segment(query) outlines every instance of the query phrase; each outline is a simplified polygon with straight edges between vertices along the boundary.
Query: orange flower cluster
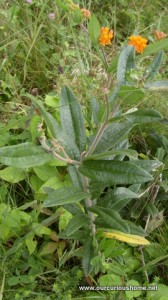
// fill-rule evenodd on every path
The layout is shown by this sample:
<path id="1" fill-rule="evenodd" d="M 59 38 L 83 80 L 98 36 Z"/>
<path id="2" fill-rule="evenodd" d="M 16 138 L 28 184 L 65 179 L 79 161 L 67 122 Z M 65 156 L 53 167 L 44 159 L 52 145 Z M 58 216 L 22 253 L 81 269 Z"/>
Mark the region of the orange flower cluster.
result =
<path id="1" fill-rule="evenodd" d="M 139 53 L 143 53 L 143 52 L 147 45 L 148 40 L 140 36 L 136 35 L 129 37 L 129 41 L 128 45 L 130 45 L 134 46 L 137 52 Z"/>
<path id="2" fill-rule="evenodd" d="M 157 30 L 155 30 L 154 33 L 155 37 L 159 40 L 163 39 L 167 37 L 167 34 L 163 33 L 165 32 L 160 32 Z"/>
<path id="3" fill-rule="evenodd" d="M 100 44 L 104 46 L 108 45 L 110 44 L 113 37 L 114 36 L 113 31 L 114 30 L 109 30 L 109 28 L 107 27 L 102 27 L 101 30 L 101 35 L 99 39 Z"/>
<path id="4" fill-rule="evenodd" d="M 91 16 L 91 12 L 88 10 L 84 8 L 82 9 L 80 9 L 82 13 L 83 16 L 89 19 Z"/>

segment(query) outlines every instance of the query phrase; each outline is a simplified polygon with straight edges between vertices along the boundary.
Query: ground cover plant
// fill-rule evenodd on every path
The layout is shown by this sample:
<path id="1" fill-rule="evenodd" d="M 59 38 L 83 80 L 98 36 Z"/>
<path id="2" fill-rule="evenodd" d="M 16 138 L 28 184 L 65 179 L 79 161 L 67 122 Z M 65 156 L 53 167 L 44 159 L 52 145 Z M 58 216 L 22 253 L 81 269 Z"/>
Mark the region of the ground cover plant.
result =
<path id="1" fill-rule="evenodd" d="M 0 161 L 1 165 L 0 172 L 1 183 L 0 190 L 0 299 L 129 299 L 157 299 L 164 300 L 168 297 L 167 274 L 168 257 L 167 203 L 168 180 L 167 167 L 168 162 L 166 98 L 168 87 L 166 64 L 168 44 L 165 1 L 151 1 L 145 12 L 146 2 L 132 1 L 116 1 L 110 6 L 108 2 L 90 1 L 48 1 L 29 0 L 25 1 L 2 1 L 0 10 L 1 18 L 1 88 L 1 101 L 2 111 L 0 127 Z M 159 14 L 159 24 L 151 13 L 153 7 Z M 124 19 L 126 25 L 120 26 Z M 160 105 L 154 103 L 159 99 Z"/>

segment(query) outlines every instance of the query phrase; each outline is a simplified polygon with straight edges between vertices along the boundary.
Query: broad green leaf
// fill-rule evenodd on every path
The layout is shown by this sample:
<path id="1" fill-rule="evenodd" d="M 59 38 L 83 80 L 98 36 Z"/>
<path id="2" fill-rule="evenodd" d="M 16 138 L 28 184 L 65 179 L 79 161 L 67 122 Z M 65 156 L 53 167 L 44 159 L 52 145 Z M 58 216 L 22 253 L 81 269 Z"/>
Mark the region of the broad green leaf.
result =
<path id="1" fill-rule="evenodd" d="M 129 220 L 126 221 L 130 229 L 130 233 L 134 235 L 139 235 L 137 236 L 141 235 L 139 236 L 145 236 L 146 234 L 145 230 L 140 226 L 137 225 L 133 222 Z"/>
<path id="2" fill-rule="evenodd" d="M 88 30 L 91 41 L 94 44 L 98 44 L 99 39 L 101 32 L 101 30 L 100 25 L 98 20 L 94 14 L 92 14 L 92 15 L 89 22 L 88 26 Z"/>
<path id="3" fill-rule="evenodd" d="M 130 149 L 112 149 L 114 150 L 110 150 L 110 151 L 98 154 L 90 155 L 92 156 L 86 157 L 85 161 L 86 160 L 95 160 L 104 158 L 109 157 L 115 155 L 122 155 L 134 158 L 137 158 L 138 154 L 137 151 Z"/>
<path id="4" fill-rule="evenodd" d="M 127 234 L 119 231 L 113 230 L 109 231 L 105 231 L 103 235 L 104 237 L 113 239 L 117 239 L 117 240 L 132 244 L 141 245 L 146 245 L 150 244 L 150 242 L 144 238 L 140 236 L 137 235 Z"/>
<path id="5" fill-rule="evenodd" d="M 83 166 L 79 167 L 79 171 L 84 175 L 90 178 L 98 181 L 103 182 L 108 186 L 110 185 L 125 184 L 143 183 L 146 182 L 151 181 L 153 178 L 149 173 L 138 166 L 136 165 L 136 161 L 133 163 L 129 161 L 107 161 L 99 160 L 93 161 L 89 160 L 83 162 Z"/>
<path id="6" fill-rule="evenodd" d="M 93 96 L 91 99 L 92 116 L 93 120 L 96 125 L 98 125 L 99 122 L 98 113 L 99 115 L 100 105 L 96 98 Z"/>
<path id="7" fill-rule="evenodd" d="M 86 145 L 86 134 L 85 129 L 84 118 L 82 112 L 81 107 L 73 93 L 69 88 L 65 86 L 62 90 L 61 94 L 60 103 L 60 115 L 62 127 L 64 131 L 67 135 L 71 136 L 70 137 L 79 148 L 79 149 L 82 153 L 85 149 Z"/>
<path id="8" fill-rule="evenodd" d="M 60 177 L 61 176 L 54 176 L 56 177 L 52 177 L 45 182 L 40 188 L 39 193 L 44 193 L 45 191 L 46 186 L 48 188 L 50 188 L 56 190 L 65 186 L 67 186 L 71 185 L 71 183 L 67 181 L 62 180 Z"/>
<path id="9" fill-rule="evenodd" d="M 74 187 L 63 187 L 65 188 L 60 188 L 56 190 L 55 190 L 48 194 L 43 204 L 43 207 L 50 207 L 62 205 L 70 203 L 74 203 L 82 200 L 88 197 L 88 194 L 85 193 L 78 189 Z"/>
<path id="10" fill-rule="evenodd" d="M 0 170 L 0 178 L 8 182 L 13 183 L 17 183 L 24 179 L 25 177 L 25 172 L 23 170 L 13 167 L 8 167 L 2 170 Z"/>
<path id="11" fill-rule="evenodd" d="M 131 122 L 125 121 L 124 122 L 118 123 L 119 122 L 113 123 L 108 125 L 98 143 L 94 151 L 95 155 L 97 153 L 101 153 L 107 151 L 113 147 L 121 141 L 130 131 L 134 126 L 135 125 Z"/>
<path id="12" fill-rule="evenodd" d="M 129 228 L 125 221 L 125 220 L 122 219 L 118 212 L 109 208 L 106 208 L 98 206 L 94 206 L 94 207 L 89 208 L 89 210 L 97 214 L 98 214 L 105 225 L 108 226 L 113 229 L 128 233 L 129 232 Z"/>
<path id="13" fill-rule="evenodd" d="M 59 176 L 58 172 L 56 168 L 57 167 L 53 167 L 46 165 L 42 165 L 44 166 L 35 167 L 34 170 L 35 174 L 43 181 L 47 181 L 50 178 L 55 176 Z"/>
<path id="14" fill-rule="evenodd" d="M 149 80 L 153 79 L 156 74 L 157 74 L 161 64 L 163 55 L 163 51 L 161 50 L 154 58 L 152 62 L 146 70 L 144 74 L 144 78 L 148 80 Z"/>
<path id="15" fill-rule="evenodd" d="M 79 229 L 84 226 L 89 225 L 89 219 L 87 215 L 81 214 L 79 215 L 77 215 L 73 216 L 69 222 L 65 230 L 65 231 L 68 236 L 74 233 Z"/>
<path id="16" fill-rule="evenodd" d="M 165 80 L 161 81 L 157 81 L 151 82 L 144 84 L 144 88 L 148 89 L 149 91 L 160 92 L 167 92 L 168 90 L 168 80 L 163 81 Z"/>
<path id="17" fill-rule="evenodd" d="M 167 300 L 168 298 L 168 286 L 163 284 L 160 284 L 160 283 L 156 285 L 157 284 L 152 283 L 154 284 L 150 284 L 150 286 L 153 286 L 153 290 L 149 290 L 147 293 L 147 294 L 150 298 L 150 300 Z"/>
<path id="18" fill-rule="evenodd" d="M 135 123 L 142 123 L 155 122 L 159 121 L 163 119 L 163 117 L 160 113 L 153 109 L 141 109 L 134 112 L 130 113 L 128 113 L 124 114 L 125 118 L 129 121 L 131 121 Z"/>
<path id="19" fill-rule="evenodd" d="M 51 161 L 53 158 L 51 154 L 50 153 L 46 153 L 44 149 L 40 146 L 36 146 L 31 143 L 27 142 L 27 143 L 15 145 L 13 146 L 7 146 L 0 149 L 0 162 L 3 164 L 14 167 L 19 168 L 28 168 L 37 166 L 45 164 L 47 162 Z"/>
<path id="20" fill-rule="evenodd" d="M 93 239 L 92 237 L 88 235 L 85 241 L 83 248 L 82 260 L 82 264 L 85 276 L 88 276 L 92 270 L 93 268 L 90 263 L 92 258 L 94 257 L 94 250 L 93 243 Z"/>
<path id="21" fill-rule="evenodd" d="M 126 79 L 126 73 L 130 68 L 134 68 L 134 62 L 133 64 L 135 53 L 135 48 L 132 46 L 127 46 L 122 50 L 118 60 L 117 73 L 117 80 L 119 84 L 124 83 Z"/>
<path id="22" fill-rule="evenodd" d="M 100 286 L 105 287 L 103 286 L 113 287 L 115 291 L 115 287 L 118 286 L 122 286 L 122 277 L 114 274 L 105 274 L 107 275 L 103 275 L 99 277 L 98 281 Z M 112 293 L 112 290 L 111 291 Z"/>
<path id="23" fill-rule="evenodd" d="M 65 240 L 69 239 L 81 241 L 82 240 L 86 241 L 86 240 L 88 237 L 88 233 L 86 231 L 82 230 L 77 230 L 79 231 L 74 232 L 76 233 L 70 234 L 68 237 L 65 231 L 59 233 L 58 237 L 62 239 L 67 239 Z"/>
<path id="24" fill-rule="evenodd" d="M 136 287 L 142 286 L 141 285 L 138 281 L 131 279 L 133 280 L 130 280 L 126 282 L 126 286 L 131 287 L 129 286 L 135 287 L 135 289 L 135 290 L 130 290 L 126 291 L 128 290 L 125 291 L 127 299 L 138 299 L 139 296 L 141 296 L 142 292 L 141 290 L 138 290 L 138 288 L 136 289 Z"/>
<path id="25" fill-rule="evenodd" d="M 118 95 L 120 97 L 121 101 L 127 104 L 134 104 L 141 100 L 144 96 L 144 92 L 140 89 L 135 87 L 136 86 L 122 85 L 120 88 Z"/>

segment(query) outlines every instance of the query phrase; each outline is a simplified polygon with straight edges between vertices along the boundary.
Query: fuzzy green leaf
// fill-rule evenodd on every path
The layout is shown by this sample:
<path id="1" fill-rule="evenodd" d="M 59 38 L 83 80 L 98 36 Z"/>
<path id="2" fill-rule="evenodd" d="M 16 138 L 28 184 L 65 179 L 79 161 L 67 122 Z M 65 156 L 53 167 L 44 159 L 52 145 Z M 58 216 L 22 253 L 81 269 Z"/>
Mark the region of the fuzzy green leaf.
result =
<path id="1" fill-rule="evenodd" d="M 86 135 L 84 122 L 84 118 L 82 112 L 81 107 L 73 93 L 68 87 L 64 87 L 62 90 L 61 94 L 60 103 L 60 114 L 61 122 L 63 130 L 66 134 L 70 136 L 70 137 L 73 141 L 78 147 L 81 152 L 85 151 L 86 143 Z"/>
<path id="2" fill-rule="evenodd" d="M 81 214 L 77 214 L 79 215 L 75 215 L 69 222 L 67 226 L 65 231 L 68 236 L 74 233 L 79 229 L 84 226 L 88 224 L 89 226 L 89 219 L 87 215 Z"/>
<path id="3" fill-rule="evenodd" d="M 63 187 L 65 188 L 60 188 L 56 190 L 54 190 L 48 194 L 43 204 L 43 207 L 50 207 L 62 205 L 70 203 L 74 203 L 82 200 L 89 196 L 85 193 L 78 189 L 74 187 Z"/>
<path id="4" fill-rule="evenodd" d="M 117 77 L 118 83 L 124 83 L 126 78 L 126 73 L 130 68 L 134 68 L 134 63 L 135 48 L 132 46 L 128 46 L 123 49 L 120 55 L 118 60 L 117 73 Z"/>
<path id="5" fill-rule="evenodd" d="M 142 110 L 138 110 L 132 113 L 127 114 L 124 114 L 125 118 L 129 121 L 131 121 L 137 124 L 138 123 L 142 123 L 155 122 L 159 121 L 163 119 L 162 115 L 160 113 L 153 109 L 140 109 Z"/>
<path id="6" fill-rule="evenodd" d="M 101 31 L 100 25 L 98 20 L 94 14 L 92 14 L 92 15 L 89 22 L 88 26 L 88 30 L 91 41 L 94 44 L 98 44 L 99 39 Z"/>
<path id="7" fill-rule="evenodd" d="M 148 91 L 159 92 L 167 92 L 168 90 L 168 80 L 164 80 L 166 81 L 157 81 L 151 82 L 144 84 L 144 88 L 150 90 Z"/>
<path id="8" fill-rule="evenodd" d="M 127 184 L 142 183 L 147 182 L 152 180 L 153 178 L 149 173 L 138 166 L 136 164 L 136 160 L 133 165 L 133 163 L 129 161 L 121 161 L 95 160 L 97 161 L 92 160 L 88 160 L 83 162 L 83 166 L 80 167 L 79 170 L 82 174 L 94 180 L 101 181 L 99 182 L 104 182 L 107 186 L 112 185 L 123 184 Z"/>
<path id="9" fill-rule="evenodd" d="M 129 233 L 129 227 L 125 221 L 126 220 L 123 220 L 119 214 L 119 213 L 114 210 L 113 209 L 96 206 L 89 208 L 89 210 L 99 215 L 101 219 L 104 223 L 106 225 L 115 230 L 118 230 L 127 233 Z"/>
<path id="10" fill-rule="evenodd" d="M 47 162 L 51 161 L 53 158 L 51 154 L 50 153 L 46 153 L 42 147 L 40 146 L 36 146 L 31 143 L 27 142 L 27 143 L 15 145 L 13 146 L 7 146 L 0 149 L 0 162 L 6 165 L 18 168 L 28 168 L 37 166 L 45 164 Z"/>
<path id="11" fill-rule="evenodd" d="M 97 153 L 101 153 L 107 151 L 111 148 L 113 147 L 121 141 L 129 132 L 134 126 L 135 125 L 131 122 L 126 121 L 119 123 L 118 122 L 114 123 L 108 125 L 98 143 L 94 151 L 95 155 Z"/>

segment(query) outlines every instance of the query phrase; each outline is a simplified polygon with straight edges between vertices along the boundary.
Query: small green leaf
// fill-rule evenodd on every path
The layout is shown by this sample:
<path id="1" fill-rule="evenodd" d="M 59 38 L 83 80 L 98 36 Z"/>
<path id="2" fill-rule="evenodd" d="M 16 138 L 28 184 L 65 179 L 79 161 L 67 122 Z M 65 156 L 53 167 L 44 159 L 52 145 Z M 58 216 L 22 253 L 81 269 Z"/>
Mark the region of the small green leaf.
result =
<path id="1" fill-rule="evenodd" d="M 92 43 L 94 44 L 98 44 L 99 39 L 101 32 L 101 30 L 100 25 L 98 20 L 94 14 L 92 14 L 92 15 L 89 22 L 88 27 L 89 35 Z"/>
<path id="2" fill-rule="evenodd" d="M 51 254 L 55 252 L 58 246 L 58 243 L 56 242 L 48 242 L 44 244 L 39 251 L 39 255 L 40 257 L 43 256 Z"/>
<path id="3" fill-rule="evenodd" d="M 89 196 L 85 193 L 78 189 L 74 187 L 63 187 L 65 188 L 60 188 L 56 190 L 55 190 L 48 194 L 43 204 L 43 207 L 50 207 L 62 205 L 70 203 L 74 203 L 82 200 Z"/>
<path id="4" fill-rule="evenodd" d="M 58 108 L 59 106 L 59 99 L 57 93 L 53 92 L 52 92 L 48 94 L 47 94 L 45 98 L 45 101 L 46 105 L 47 105 L 54 108 Z"/>
<path id="5" fill-rule="evenodd" d="M 30 255 L 35 251 L 37 245 L 37 241 L 35 240 L 33 240 L 34 235 L 33 237 L 33 235 L 28 235 L 25 240 L 26 244 L 27 247 Z"/>
<path id="6" fill-rule="evenodd" d="M 27 143 L 15 145 L 13 146 L 7 146 L 0 149 L 0 162 L 6 165 L 7 165 L 18 168 L 28 168 L 45 164 L 47 162 L 51 161 L 53 158 L 51 154 L 45 152 L 45 150 L 40 146 L 36 146 L 31 143 L 27 142 Z"/>
<path id="7" fill-rule="evenodd" d="M 136 290 L 131 290 L 127 291 L 127 290 L 125 291 L 126 295 L 127 298 L 130 299 L 135 299 L 140 296 L 141 296 L 142 292 L 142 291 L 135 288 L 140 286 L 140 285 L 138 281 L 132 279 L 132 280 L 127 281 L 126 286 L 131 286 Z"/>
<path id="8" fill-rule="evenodd" d="M 154 58 L 152 62 L 146 70 L 144 74 L 144 78 L 148 80 L 150 80 L 154 78 L 154 77 L 157 73 L 160 67 L 162 61 L 163 55 L 163 51 L 161 50 Z"/>
<path id="9" fill-rule="evenodd" d="M 152 180 L 153 178 L 149 173 L 138 166 L 136 165 L 136 161 L 133 163 L 129 161 L 111 161 L 95 160 L 97 161 L 92 160 L 88 160 L 83 162 L 83 166 L 79 167 L 79 171 L 84 175 L 90 178 L 98 181 L 103 182 L 107 185 L 105 186 L 120 184 L 127 184 L 142 183 L 147 182 Z"/>

